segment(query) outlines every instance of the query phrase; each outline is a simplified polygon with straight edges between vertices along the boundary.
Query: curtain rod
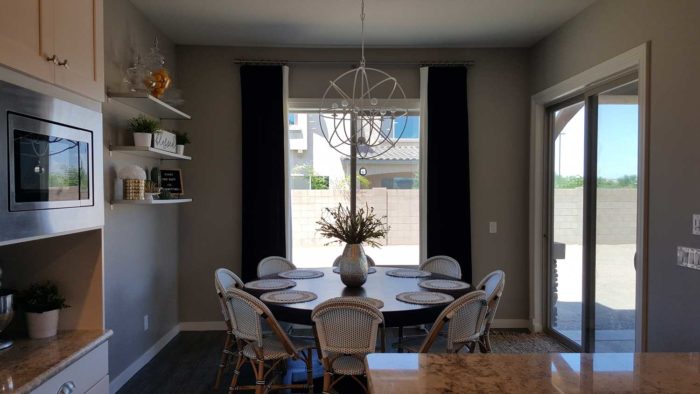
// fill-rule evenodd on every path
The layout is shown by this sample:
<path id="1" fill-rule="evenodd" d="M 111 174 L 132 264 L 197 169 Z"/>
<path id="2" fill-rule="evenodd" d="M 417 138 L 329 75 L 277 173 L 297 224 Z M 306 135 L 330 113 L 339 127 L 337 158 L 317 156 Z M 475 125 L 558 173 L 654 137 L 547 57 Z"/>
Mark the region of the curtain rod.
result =
<path id="1" fill-rule="evenodd" d="M 233 64 L 246 65 L 272 65 L 317 64 L 349 64 L 355 67 L 359 66 L 357 60 L 283 60 L 261 59 L 235 59 Z M 386 65 L 413 65 L 422 67 L 425 66 L 459 66 L 470 67 L 474 66 L 475 62 L 470 60 L 466 60 L 464 61 L 376 61 L 368 62 L 369 64 Z"/>

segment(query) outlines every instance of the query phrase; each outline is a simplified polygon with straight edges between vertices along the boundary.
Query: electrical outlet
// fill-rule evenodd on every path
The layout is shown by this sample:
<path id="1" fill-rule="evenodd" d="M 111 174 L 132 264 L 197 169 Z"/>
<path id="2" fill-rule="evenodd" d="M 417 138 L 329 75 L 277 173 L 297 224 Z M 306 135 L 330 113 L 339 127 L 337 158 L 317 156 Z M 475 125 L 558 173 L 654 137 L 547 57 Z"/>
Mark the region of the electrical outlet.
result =
<path id="1" fill-rule="evenodd" d="M 700 235 L 700 214 L 693 214 L 692 217 L 692 234 L 695 235 Z"/>
<path id="2" fill-rule="evenodd" d="M 143 323 L 144 325 L 144 331 L 148 331 L 149 327 L 149 315 L 144 315 Z"/>
<path id="3" fill-rule="evenodd" d="M 489 222 L 489 233 L 492 234 L 496 234 L 497 232 L 497 222 L 493 221 L 491 222 Z"/>
<path id="4" fill-rule="evenodd" d="M 700 270 L 700 249 L 697 249 L 688 247 L 678 246 L 677 249 L 677 265 L 689 268 Z"/>

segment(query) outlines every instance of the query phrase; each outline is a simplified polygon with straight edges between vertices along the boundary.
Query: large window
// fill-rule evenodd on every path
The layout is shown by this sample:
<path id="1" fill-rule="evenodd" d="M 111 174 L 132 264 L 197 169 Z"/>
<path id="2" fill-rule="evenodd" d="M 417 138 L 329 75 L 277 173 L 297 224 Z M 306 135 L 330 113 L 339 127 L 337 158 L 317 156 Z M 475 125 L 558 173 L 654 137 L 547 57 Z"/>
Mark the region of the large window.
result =
<path id="1" fill-rule="evenodd" d="M 357 207 L 371 206 L 379 216 L 384 216 L 390 228 L 387 238 L 382 241 L 382 248 L 365 247 L 366 253 L 373 258 L 378 265 L 417 265 L 419 261 L 419 247 L 420 215 L 419 202 L 420 184 L 419 179 L 420 119 L 417 113 L 408 116 L 406 120 L 396 122 L 395 127 L 399 133 L 406 121 L 404 134 L 396 146 L 381 156 L 357 160 L 358 180 L 356 190 L 350 191 L 350 159 L 330 147 L 324 137 L 319 124 L 322 119 L 316 111 L 291 111 L 289 115 L 289 143 L 288 161 L 291 202 L 291 224 L 292 260 L 298 267 L 329 267 L 345 246 L 336 243 L 328 244 L 330 240 L 321 237 L 317 232 L 317 222 L 326 208 L 332 208 L 341 203 L 345 206 L 349 205 L 351 191 L 357 195 Z"/>

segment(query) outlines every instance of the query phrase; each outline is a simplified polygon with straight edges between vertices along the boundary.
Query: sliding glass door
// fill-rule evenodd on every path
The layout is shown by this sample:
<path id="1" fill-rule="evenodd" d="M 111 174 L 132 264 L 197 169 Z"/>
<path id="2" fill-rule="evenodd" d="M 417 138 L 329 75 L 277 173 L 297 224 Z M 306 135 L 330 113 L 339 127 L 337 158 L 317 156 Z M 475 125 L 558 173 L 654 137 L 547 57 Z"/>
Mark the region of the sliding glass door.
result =
<path id="1" fill-rule="evenodd" d="M 636 278 L 634 260 L 637 247 L 637 193 L 638 141 L 639 133 L 636 76 L 630 75 L 592 89 L 580 95 L 548 108 L 550 146 L 549 167 L 548 298 L 548 329 L 571 347 L 581 351 L 634 351 Z"/>

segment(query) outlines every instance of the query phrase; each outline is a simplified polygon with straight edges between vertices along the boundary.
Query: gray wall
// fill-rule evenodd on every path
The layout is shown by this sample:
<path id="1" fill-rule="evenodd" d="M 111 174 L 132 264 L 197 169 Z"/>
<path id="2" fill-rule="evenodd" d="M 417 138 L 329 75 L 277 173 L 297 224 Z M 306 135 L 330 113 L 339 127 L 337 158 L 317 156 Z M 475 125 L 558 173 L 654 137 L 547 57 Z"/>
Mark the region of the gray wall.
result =
<path id="1" fill-rule="evenodd" d="M 110 143 L 132 144 L 130 136 L 124 131 L 128 118 L 138 115 L 137 111 L 114 101 L 109 101 L 103 104 L 105 145 L 105 191 L 104 266 L 106 327 L 115 331 L 110 343 L 109 356 L 110 376 L 114 379 L 158 340 L 178 323 L 177 305 L 178 211 L 175 206 L 141 206 L 115 205 L 112 211 L 109 207 L 109 201 L 112 197 L 115 174 L 120 167 L 131 163 L 149 167 L 159 165 L 157 160 L 141 160 L 137 157 L 116 153 L 110 156 L 107 148 Z M 156 30 L 127 0 L 104 0 L 105 43 L 105 76 L 108 89 L 119 90 L 124 72 L 133 58 L 134 50 L 146 55 L 157 33 L 169 68 L 174 71 L 174 47 L 165 36 Z M 144 331 L 143 318 L 147 313 L 150 318 L 150 330 Z"/>
<path id="2" fill-rule="evenodd" d="M 177 46 L 180 85 L 186 100 L 184 108 L 194 119 L 178 126 L 191 131 L 192 144 L 187 148 L 195 159 L 182 166 L 188 190 L 195 198 L 194 202 L 181 208 L 180 224 L 179 309 L 181 321 L 212 321 L 221 319 L 212 285 L 212 273 L 216 267 L 226 266 L 240 273 L 241 245 L 241 120 L 239 72 L 233 61 L 237 58 L 298 59 L 347 59 L 356 64 L 359 50 L 336 49 L 244 48 Z M 527 217 L 529 130 L 528 50 L 522 49 L 394 49 L 368 51 L 367 60 L 473 60 L 477 63 L 469 72 L 470 150 L 472 201 L 473 274 L 476 279 L 497 268 L 505 269 L 510 279 L 499 312 L 500 319 L 528 319 Z M 290 73 L 290 96 L 294 98 L 319 98 L 323 93 L 329 80 L 348 69 L 348 65 L 328 66 L 292 66 Z M 384 68 L 398 77 L 409 97 L 419 97 L 419 72 L 417 67 Z M 499 234 L 488 234 L 488 221 L 499 221 Z"/>
<path id="3" fill-rule="evenodd" d="M 696 180 L 700 174 L 697 148 L 700 144 L 697 109 L 700 104 L 697 93 L 700 88 L 700 37 L 700 2 L 693 0 L 656 1 L 642 0 L 601 0 L 591 6 L 533 48 L 531 55 L 532 84 L 531 93 L 535 93 L 647 41 L 651 41 L 650 130 L 649 174 L 649 286 L 648 345 L 650 351 L 700 351 L 700 339 L 696 328 L 700 323 L 700 289 L 700 271 L 680 267 L 675 264 L 676 245 L 700 247 L 700 238 L 691 235 L 691 215 L 700 211 L 698 200 L 700 185 Z"/>

